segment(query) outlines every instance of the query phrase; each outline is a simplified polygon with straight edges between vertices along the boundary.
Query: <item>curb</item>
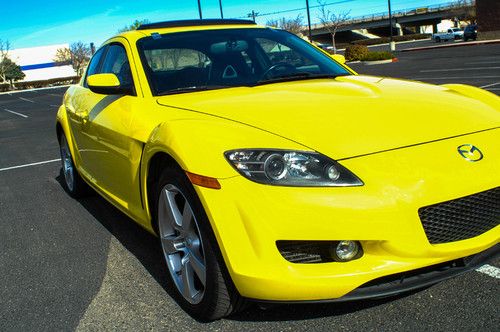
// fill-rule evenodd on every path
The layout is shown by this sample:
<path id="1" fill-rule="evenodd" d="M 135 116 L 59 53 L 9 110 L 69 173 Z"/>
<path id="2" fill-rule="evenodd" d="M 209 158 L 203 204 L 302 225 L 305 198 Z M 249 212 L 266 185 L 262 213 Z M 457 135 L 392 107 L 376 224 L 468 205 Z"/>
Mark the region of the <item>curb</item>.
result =
<path id="1" fill-rule="evenodd" d="M 48 90 L 62 88 L 66 88 L 71 86 L 71 84 L 69 85 L 64 85 L 49 87 L 35 88 L 31 89 L 19 90 L 14 90 L 10 91 L 0 92 L 0 95 L 7 94 L 11 94 L 27 92 L 41 90 Z"/>
<path id="2" fill-rule="evenodd" d="M 471 46 L 489 44 L 496 44 L 500 43 L 500 39 L 496 39 L 494 40 L 479 41 L 469 42 L 465 42 L 455 43 L 447 45 L 441 45 L 422 47 L 420 47 L 405 49 L 398 52 L 407 52 L 423 50 L 435 49 L 446 48 L 456 47 L 467 46 Z"/>
<path id="3" fill-rule="evenodd" d="M 385 60 L 367 61 L 358 61 L 346 62 L 347 65 L 356 64 L 361 63 L 361 64 L 369 66 L 374 65 L 384 64 L 396 62 L 400 61 L 398 59 L 398 58 L 394 58 Z"/>

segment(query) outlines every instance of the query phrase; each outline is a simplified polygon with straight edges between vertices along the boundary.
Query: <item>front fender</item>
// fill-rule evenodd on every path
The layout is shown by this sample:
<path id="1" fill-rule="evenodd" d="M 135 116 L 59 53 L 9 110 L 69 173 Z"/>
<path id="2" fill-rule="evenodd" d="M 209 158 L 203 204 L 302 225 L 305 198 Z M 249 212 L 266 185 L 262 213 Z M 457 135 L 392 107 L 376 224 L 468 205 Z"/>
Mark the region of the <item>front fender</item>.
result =
<path id="1" fill-rule="evenodd" d="M 498 111 L 500 111 L 500 97 L 486 90 L 476 87 L 468 85 L 462 84 L 444 84 L 442 86 L 458 93 L 464 96 L 478 100 L 492 107 Z"/>
<path id="2" fill-rule="evenodd" d="M 173 120 L 162 123 L 153 130 L 145 144 L 141 164 L 141 178 L 143 198 L 147 203 L 148 183 L 148 173 L 152 158 L 158 153 L 165 153 L 171 156 L 183 170 L 193 173 L 219 179 L 229 178 L 240 175 L 227 161 L 224 156 L 225 151 L 242 148 L 264 148 L 310 150 L 302 145 L 268 132 L 246 125 L 228 120 L 212 117 L 214 118 Z M 150 217 L 148 204 L 146 204 L 147 213 Z"/>

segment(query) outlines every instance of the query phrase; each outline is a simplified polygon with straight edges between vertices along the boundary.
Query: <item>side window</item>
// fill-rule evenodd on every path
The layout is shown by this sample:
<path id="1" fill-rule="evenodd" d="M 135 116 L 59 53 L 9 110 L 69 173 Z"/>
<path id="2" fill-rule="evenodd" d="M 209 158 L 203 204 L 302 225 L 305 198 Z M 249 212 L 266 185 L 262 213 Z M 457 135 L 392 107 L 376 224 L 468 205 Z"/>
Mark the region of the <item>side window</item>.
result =
<path id="1" fill-rule="evenodd" d="M 169 48 L 171 49 L 163 49 L 149 50 L 145 51 L 145 56 L 152 71 L 157 72 L 181 70 L 187 67 L 204 68 L 210 66 L 211 62 L 209 58 L 205 54 L 193 49 Z"/>
<path id="2" fill-rule="evenodd" d="M 315 69 L 319 69 L 318 66 L 294 50 L 291 49 L 287 46 L 272 40 L 261 38 L 257 38 L 256 40 L 269 59 L 271 65 L 275 65 L 279 63 L 286 63 L 295 66 L 298 70 L 302 67 L 308 68 L 310 66 L 315 66 Z"/>
<path id="3" fill-rule="evenodd" d="M 112 73 L 116 75 L 120 81 L 121 85 L 127 87 L 133 87 L 133 80 L 130 67 L 125 48 L 121 45 L 117 44 L 111 44 L 108 49 L 101 68 L 100 73 Z"/>
<path id="4" fill-rule="evenodd" d="M 105 47 L 104 47 L 100 49 L 93 55 L 93 56 L 89 64 L 87 69 L 86 76 L 87 77 L 91 75 L 96 74 L 98 69 L 99 69 L 99 64 L 103 54 L 104 54 Z M 85 85 L 87 88 L 87 83 L 85 78 Z"/>

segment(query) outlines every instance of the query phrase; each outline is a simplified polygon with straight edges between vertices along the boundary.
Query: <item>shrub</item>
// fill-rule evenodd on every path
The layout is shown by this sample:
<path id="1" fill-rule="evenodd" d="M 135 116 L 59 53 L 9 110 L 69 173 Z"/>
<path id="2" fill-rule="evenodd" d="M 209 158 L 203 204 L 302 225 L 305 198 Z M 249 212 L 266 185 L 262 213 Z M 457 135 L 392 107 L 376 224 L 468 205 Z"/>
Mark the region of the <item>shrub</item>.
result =
<path id="1" fill-rule="evenodd" d="M 4 92 L 9 91 L 10 87 L 10 84 L 6 83 L 0 83 L 0 92 Z"/>
<path id="2" fill-rule="evenodd" d="M 363 61 L 371 61 L 386 60 L 391 59 L 394 57 L 392 53 L 390 52 L 385 51 L 381 51 L 379 52 L 370 52 L 361 59 Z"/>
<path id="3" fill-rule="evenodd" d="M 360 45 L 351 45 L 346 48 L 345 53 L 345 57 L 347 61 L 355 61 L 360 60 L 367 55 L 369 51 L 367 47 L 368 46 Z"/>

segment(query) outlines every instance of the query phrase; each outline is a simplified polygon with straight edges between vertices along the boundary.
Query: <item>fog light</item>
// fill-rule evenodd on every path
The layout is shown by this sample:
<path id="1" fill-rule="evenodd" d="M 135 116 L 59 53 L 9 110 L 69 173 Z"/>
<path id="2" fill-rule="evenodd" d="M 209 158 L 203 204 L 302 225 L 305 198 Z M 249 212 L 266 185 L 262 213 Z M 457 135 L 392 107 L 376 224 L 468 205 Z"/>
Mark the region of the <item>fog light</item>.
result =
<path id="1" fill-rule="evenodd" d="M 339 242 L 338 242 L 337 246 L 336 246 L 334 254 L 336 258 L 340 261 L 349 261 L 355 258 L 357 258 L 358 253 L 360 252 L 360 248 L 359 243 L 355 241 L 344 240 Z"/>

